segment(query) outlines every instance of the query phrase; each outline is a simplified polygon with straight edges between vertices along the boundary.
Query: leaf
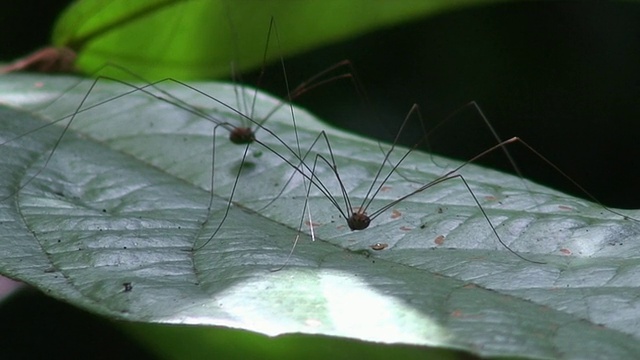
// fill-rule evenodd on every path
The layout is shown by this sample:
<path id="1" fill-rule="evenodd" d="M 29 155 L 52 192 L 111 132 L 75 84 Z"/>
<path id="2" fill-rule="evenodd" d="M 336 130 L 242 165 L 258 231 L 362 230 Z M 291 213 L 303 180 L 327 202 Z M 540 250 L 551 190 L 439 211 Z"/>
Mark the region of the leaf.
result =
<path id="1" fill-rule="evenodd" d="M 55 45 L 70 47 L 78 52 L 77 68 L 86 73 L 92 73 L 107 64 L 117 64 L 152 81 L 168 77 L 184 79 L 197 79 L 229 76 L 229 62 L 234 61 L 239 72 L 261 66 L 264 55 L 264 43 L 267 37 L 271 16 L 276 20 L 281 40 L 274 51 L 268 52 L 267 57 L 271 61 L 369 32 L 375 29 L 461 7 L 486 3 L 488 0 L 446 1 L 391 1 L 377 2 L 374 7 L 366 0 L 344 1 L 295 2 L 278 0 L 245 2 L 213 0 L 198 1 L 172 0 L 116 1 L 86 0 L 77 2 L 62 14 L 54 30 L 53 39 Z"/>
<path id="2" fill-rule="evenodd" d="M 485 219 L 461 181 L 446 181 L 392 207 L 364 231 L 351 232 L 329 201 L 314 188 L 309 199 L 315 230 L 315 241 L 305 232 L 288 260 L 301 218 L 306 192 L 300 176 L 284 187 L 294 170 L 275 153 L 295 163 L 295 156 L 283 144 L 297 144 L 290 113 L 285 105 L 265 124 L 278 138 L 261 129 L 257 135 L 271 150 L 253 144 L 249 149 L 229 214 L 213 241 L 195 252 L 189 249 L 204 243 L 220 223 L 240 167 L 243 149 L 226 141 L 226 131 L 218 127 L 215 146 L 211 143 L 214 123 L 163 100 L 136 92 L 79 113 L 49 160 L 49 150 L 58 142 L 62 127 L 41 127 L 41 118 L 58 119 L 76 110 L 91 81 L 59 94 L 76 82 L 76 78 L 11 75 L 0 82 L 0 102 L 17 107 L 1 107 L 2 160 L 0 217 L 3 230 L 0 243 L 1 273 L 32 284 L 51 295 L 112 318 L 154 323 L 213 325 L 245 329 L 272 336 L 290 333 L 322 334 L 377 342 L 412 344 L 470 351 L 481 356 L 528 356 L 534 358 L 633 358 L 640 354 L 637 298 L 640 227 L 637 210 L 625 218 L 595 205 L 498 172 L 467 165 L 461 171 L 505 243 L 520 254 L 546 264 L 531 263 L 514 256 L 498 243 Z M 328 133 L 341 176 L 354 204 L 359 204 L 383 158 L 378 143 L 327 127 L 302 109 L 295 109 L 298 136 L 304 149 L 322 128 Z M 459 164 L 455 161 L 413 151 L 372 204 L 373 210 L 433 179 Z M 237 124 L 237 113 L 178 84 L 161 84 L 166 91 L 218 120 Z M 99 81 L 82 109 L 131 90 L 125 85 Z M 226 104 L 235 104 L 235 89 L 229 84 L 194 83 L 197 88 Z M 258 93 L 256 119 L 280 104 L 278 100 Z M 336 195 L 339 191 L 327 166 L 319 166 L 318 175 Z M 212 151 L 215 147 L 214 201 L 208 212 Z M 376 242 L 390 245 L 380 252 L 370 249 Z M 328 157 L 322 146 L 313 150 Z M 393 162 L 403 153 L 394 151 Z"/>

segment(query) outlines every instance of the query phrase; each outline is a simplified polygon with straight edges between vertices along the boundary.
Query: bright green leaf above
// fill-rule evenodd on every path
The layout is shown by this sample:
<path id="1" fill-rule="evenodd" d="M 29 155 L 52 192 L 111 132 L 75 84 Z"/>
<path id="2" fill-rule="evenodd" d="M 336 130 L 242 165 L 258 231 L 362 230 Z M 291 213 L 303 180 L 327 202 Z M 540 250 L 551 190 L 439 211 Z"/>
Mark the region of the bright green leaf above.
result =
<path id="1" fill-rule="evenodd" d="M 525 356 L 533 358 L 636 358 L 640 352 L 640 301 L 637 296 L 640 283 L 640 222 L 611 213 L 599 206 L 526 182 L 516 177 L 470 165 L 460 170 L 505 243 L 521 255 L 546 264 L 527 263 L 501 246 L 461 180 L 446 181 L 391 207 L 363 231 L 350 232 L 336 208 L 314 187 L 308 199 L 312 220 L 303 215 L 307 183 L 278 154 L 296 164 L 295 155 L 284 146 L 297 144 L 289 107 L 283 106 L 265 124 L 256 136 L 269 147 L 251 144 L 239 177 L 244 147 L 229 143 L 227 131 L 218 126 L 214 148 L 211 135 L 216 122 L 239 123 L 237 114 L 179 84 L 161 84 L 167 93 L 150 90 L 170 102 L 139 92 L 84 110 L 132 89 L 124 85 L 100 80 L 59 145 L 62 127 L 41 125 L 75 112 L 91 81 L 72 88 L 78 78 L 10 75 L 0 81 L 0 103 L 12 105 L 0 107 L 0 199 L 0 272 L 31 284 L 56 297 L 112 318 L 144 322 L 227 326 L 273 335 L 288 333 L 324 334 L 376 342 L 413 344 L 465 350 L 484 356 Z M 341 178 L 355 207 L 359 205 L 389 146 L 331 129 L 301 109 L 295 109 L 298 141 L 305 150 L 321 129 L 327 131 Z M 440 176 L 459 163 L 413 151 L 390 178 L 371 206 L 372 211 Z M 196 88 L 235 108 L 236 90 L 229 84 L 198 83 Z M 253 118 L 259 119 L 281 103 L 260 93 Z M 335 196 L 341 193 L 328 166 L 318 165 L 317 175 Z M 193 252 L 210 237 L 223 217 L 236 179 L 238 184 L 228 216 L 210 243 Z M 207 113 L 208 119 L 174 105 L 167 94 L 187 101 L 192 111 Z M 305 223 L 297 246 L 288 259 L 301 220 Z M 404 152 L 396 148 L 390 159 L 394 163 Z M 377 252 L 370 247 L 380 242 L 389 246 Z M 328 156 L 326 147 L 318 146 L 313 152 Z M 214 180 L 211 210 L 209 206 L 212 173 Z M 315 242 L 309 234 L 309 222 L 313 223 Z M 628 216 L 640 218 L 636 210 Z"/>
<path id="2" fill-rule="evenodd" d="M 346 39 L 395 24 L 461 7 L 487 3 L 489 0 L 389 1 L 349 0 L 309 1 L 270 0 L 266 1 L 180 0 L 151 0 L 135 1 L 121 0 L 105 2 L 100 0 L 83 0 L 75 3 L 59 19 L 53 34 L 53 41 L 56 46 L 66 46 L 78 51 L 77 68 L 90 75 L 106 64 L 118 64 L 151 81 L 167 77 L 182 79 L 197 79 L 230 76 L 229 64 L 234 61 L 237 71 L 243 71 L 262 65 L 271 17 L 276 20 L 279 40 L 272 35 L 267 60 L 273 60 Z"/>

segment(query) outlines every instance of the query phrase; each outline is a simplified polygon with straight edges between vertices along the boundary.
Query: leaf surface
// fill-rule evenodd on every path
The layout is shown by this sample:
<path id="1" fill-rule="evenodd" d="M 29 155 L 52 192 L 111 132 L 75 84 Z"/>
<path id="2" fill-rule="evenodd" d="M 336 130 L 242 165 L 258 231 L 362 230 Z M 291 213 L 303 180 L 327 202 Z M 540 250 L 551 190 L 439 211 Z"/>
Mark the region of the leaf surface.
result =
<path id="1" fill-rule="evenodd" d="M 305 182 L 283 158 L 296 165 L 296 137 L 289 107 L 283 106 L 265 124 L 256 136 L 269 147 L 252 144 L 241 167 L 244 147 L 229 143 L 225 129 L 217 127 L 214 147 L 211 135 L 217 122 L 239 123 L 235 112 L 178 84 L 161 84 L 164 90 L 208 115 L 208 119 L 139 91 L 80 112 L 61 141 L 62 126 L 42 126 L 43 121 L 59 119 L 76 111 L 92 80 L 72 88 L 77 78 L 14 75 L 3 77 L 0 88 L 1 110 L 0 222 L 3 229 L 0 241 L 1 273 L 31 284 L 56 297 L 109 317 L 145 322 L 228 326 L 273 335 L 288 333 L 325 334 L 377 342 L 414 344 L 467 350 L 483 356 L 528 356 L 534 358 L 632 358 L 640 354 L 638 302 L 640 224 L 595 205 L 498 172 L 469 165 L 460 170 L 504 241 L 516 252 L 545 265 L 523 261 L 501 246 L 461 180 L 446 181 L 393 206 L 363 231 L 350 232 L 336 208 L 314 187 L 308 197 L 316 241 L 312 241 L 306 224 L 290 258 L 306 200 Z M 359 205 L 383 157 L 378 143 L 330 128 L 296 107 L 297 136 L 304 150 L 322 129 L 328 133 L 341 177 L 355 207 Z M 413 151 L 390 178 L 371 206 L 372 211 L 440 176 L 459 163 Z M 83 110 L 132 89 L 121 84 L 99 81 L 83 106 Z M 235 89 L 229 84 L 197 83 L 193 86 L 235 108 Z M 255 120 L 270 112 L 280 101 L 258 93 Z M 319 164 L 316 174 L 335 196 L 340 193 L 330 168 Z M 228 216 L 214 238 L 200 250 L 222 219 L 237 178 L 237 185 Z M 215 153 L 213 200 L 209 211 L 213 149 Z M 375 243 L 389 244 L 385 250 L 371 250 Z M 397 148 L 390 161 L 397 161 L 404 151 Z M 329 156 L 320 145 L 313 152 Z"/>

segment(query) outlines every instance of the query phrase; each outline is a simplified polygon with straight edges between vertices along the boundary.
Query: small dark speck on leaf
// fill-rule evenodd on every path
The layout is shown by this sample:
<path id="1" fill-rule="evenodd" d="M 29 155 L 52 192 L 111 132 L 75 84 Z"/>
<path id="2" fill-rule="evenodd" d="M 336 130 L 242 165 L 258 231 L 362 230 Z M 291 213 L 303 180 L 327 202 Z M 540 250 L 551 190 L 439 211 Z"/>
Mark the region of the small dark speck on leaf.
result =
<path id="1" fill-rule="evenodd" d="M 124 288 L 124 292 L 131 292 L 133 288 L 133 287 L 131 282 L 125 282 L 122 284 Z"/>
<path id="2" fill-rule="evenodd" d="M 372 245 L 371 244 L 370 248 L 377 251 L 382 250 L 388 247 L 388 244 L 384 243 L 376 243 Z"/>

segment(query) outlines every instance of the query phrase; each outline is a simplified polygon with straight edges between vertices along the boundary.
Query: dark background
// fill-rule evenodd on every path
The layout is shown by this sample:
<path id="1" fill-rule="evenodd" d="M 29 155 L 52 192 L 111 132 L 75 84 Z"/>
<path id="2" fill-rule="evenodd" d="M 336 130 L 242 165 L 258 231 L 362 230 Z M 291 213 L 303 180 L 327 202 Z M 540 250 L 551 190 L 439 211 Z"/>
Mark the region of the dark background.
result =
<path id="1" fill-rule="evenodd" d="M 412 104 L 419 103 L 424 119 L 433 126 L 470 101 L 476 101 L 503 139 L 515 136 L 524 139 L 603 203 L 612 207 L 639 208 L 640 194 L 637 190 L 640 150 L 637 141 L 640 106 L 640 3 L 526 2 L 482 7 L 453 12 L 368 35 L 351 42 L 336 45 L 286 61 L 290 83 L 295 84 L 310 75 L 308 68 L 319 70 L 344 58 L 352 61 L 373 105 L 372 111 L 363 113 L 352 89 L 345 86 L 342 94 L 338 86 L 328 86 L 298 100 L 323 118 L 347 128 L 387 140 L 392 140 L 397 128 Z M 429 139 L 434 150 L 466 161 L 495 143 L 475 111 L 469 109 L 458 114 Z M 528 177 L 585 198 L 589 197 L 529 151 L 517 151 L 518 146 L 511 148 L 515 152 L 517 165 Z M 512 170 L 512 165 L 496 152 L 497 158 L 486 159 L 494 166 Z M 416 139 L 407 138 L 405 143 L 410 146 Z"/>
<path id="2" fill-rule="evenodd" d="M 287 60 L 287 70 L 291 84 L 296 84 L 339 60 L 350 59 L 370 99 L 365 106 L 349 85 L 336 83 L 300 98 L 298 102 L 342 127 L 387 140 L 394 138 L 398 126 L 413 103 L 420 104 L 424 119 L 434 125 L 470 101 L 477 102 L 503 139 L 519 135 L 609 207 L 640 208 L 640 193 L 636 189 L 639 178 L 640 156 L 637 140 L 640 109 L 639 93 L 640 55 L 640 3 L 519 2 L 449 12 L 417 22 L 395 27 Z M 0 307 L 0 349 L 8 349 L 25 337 L 38 342 L 38 331 L 51 342 L 48 349 L 68 349 L 94 351 L 95 358 L 123 356 L 95 350 L 105 348 L 125 349 L 138 359 L 142 357 L 128 345 L 117 345 L 117 336 L 110 330 L 100 333 L 103 324 L 89 325 L 74 322 L 77 316 L 87 317 L 77 310 L 46 303 L 34 306 L 29 297 L 18 297 Z M 0 20 L 0 60 L 9 60 L 27 53 L 47 43 L 54 19 L 66 1 L 30 1 L 4 3 Z M 459 113 L 429 140 L 434 149 L 461 159 L 467 159 L 494 144 L 475 111 L 470 109 Z M 530 153 L 514 149 L 517 164 L 526 176 L 585 197 L 583 193 Z M 70 334 L 71 329 L 83 331 L 90 326 L 94 335 L 92 343 Z M 283 95 L 285 90 L 276 86 L 281 82 L 267 78 L 261 81 L 270 91 Z M 12 325 L 37 323 L 25 333 Z M 257 74 L 244 75 L 246 82 L 255 83 Z M 45 349 L 34 344 L 20 348 L 34 351 Z M 499 156 L 495 166 L 512 167 Z M 280 76 L 278 67 L 267 69 L 265 73 Z M 410 136 L 404 140 L 410 145 L 417 139 Z M 34 307 L 48 309 L 46 313 L 33 311 Z"/>

